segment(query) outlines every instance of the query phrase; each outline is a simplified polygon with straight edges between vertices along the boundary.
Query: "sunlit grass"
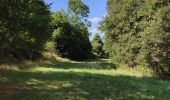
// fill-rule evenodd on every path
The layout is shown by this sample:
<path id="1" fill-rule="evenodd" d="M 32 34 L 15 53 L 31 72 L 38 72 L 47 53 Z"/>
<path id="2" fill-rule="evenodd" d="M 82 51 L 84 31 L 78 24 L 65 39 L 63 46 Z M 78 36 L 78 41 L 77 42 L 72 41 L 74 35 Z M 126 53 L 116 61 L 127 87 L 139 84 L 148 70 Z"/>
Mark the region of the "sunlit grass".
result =
<path id="1" fill-rule="evenodd" d="M 145 71 L 140 68 L 135 69 L 124 67 L 120 67 L 116 69 L 112 69 L 102 68 L 104 64 L 99 64 L 95 61 L 89 62 L 80 62 L 65 60 L 59 60 L 61 61 L 56 61 L 38 65 L 23 69 L 14 69 L 7 71 L 2 71 L 0 74 L 0 99 L 3 100 L 169 100 L 170 96 L 170 81 L 161 80 L 153 78 L 151 72 L 145 70 Z"/>

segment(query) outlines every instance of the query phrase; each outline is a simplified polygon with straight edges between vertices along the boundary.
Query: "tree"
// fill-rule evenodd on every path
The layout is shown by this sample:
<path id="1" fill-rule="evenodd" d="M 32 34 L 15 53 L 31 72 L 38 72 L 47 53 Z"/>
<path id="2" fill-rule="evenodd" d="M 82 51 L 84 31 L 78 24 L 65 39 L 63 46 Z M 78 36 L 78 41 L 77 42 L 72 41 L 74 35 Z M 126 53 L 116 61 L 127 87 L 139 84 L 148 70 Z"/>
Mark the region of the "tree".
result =
<path id="1" fill-rule="evenodd" d="M 41 54 L 42 50 L 43 52 L 45 42 L 48 40 L 51 35 L 49 30 L 50 28 L 50 12 L 48 8 L 48 5 L 45 4 L 43 0 L 29 0 L 25 1 L 21 0 L 11 0 L 13 1 L 7 0 L 1 0 L 0 3 L 0 8 L 1 12 L 0 19 L 0 41 L 1 45 L 0 50 L 0 55 L 7 57 L 7 56 L 16 58 L 17 59 L 24 59 L 22 58 L 34 59 L 38 58 Z"/>
<path id="2" fill-rule="evenodd" d="M 93 39 L 92 42 L 92 48 L 93 54 L 97 57 L 102 57 L 104 53 L 103 50 L 103 42 L 99 35 L 99 34 L 96 33 L 96 34 Z"/>
<path id="3" fill-rule="evenodd" d="M 134 67 L 138 65 L 147 66 L 152 68 L 160 75 L 164 75 L 170 72 L 169 70 L 170 68 L 170 61 L 169 57 L 170 51 L 169 53 L 170 48 L 166 45 L 169 44 L 170 33 L 169 26 L 169 16 L 170 2 L 166 0 L 127 0 L 108 0 L 107 9 L 108 7 L 108 15 L 103 21 L 100 28 L 105 34 L 105 40 L 104 47 L 109 54 L 109 55 L 114 63 L 121 63 L 126 64 L 129 66 Z"/>
<path id="4" fill-rule="evenodd" d="M 56 43 L 56 47 L 55 45 L 57 51 L 60 56 L 69 58 L 75 60 L 82 60 L 90 58 L 91 54 L 91 44 L 89 38 L 88 26 L 84 21 L 87 19 L 84 17 L 87 17 L 89 10 L 89 8 L 80 0 L 69 0 L 68 4 L 69 6 L 69 14 L 68 14 L 63 11 L 56 12 L 52 14 L 52 18 L 53 36 Z M 88 9 L 81 8 L 82 6 L 86 6 L 87 8 Z M 82 18 L 85 19 L 83 22 Z"/>
<path id="5" fill-rule="evenodd" d="M 81 1 L 83 0 L 69 0 L 68 3 L 69 8 L 69 12 L 75 13 L 73 14 L 77 16 L 80 17 L 88 17 L 89 9 L 90 8 Z"/>

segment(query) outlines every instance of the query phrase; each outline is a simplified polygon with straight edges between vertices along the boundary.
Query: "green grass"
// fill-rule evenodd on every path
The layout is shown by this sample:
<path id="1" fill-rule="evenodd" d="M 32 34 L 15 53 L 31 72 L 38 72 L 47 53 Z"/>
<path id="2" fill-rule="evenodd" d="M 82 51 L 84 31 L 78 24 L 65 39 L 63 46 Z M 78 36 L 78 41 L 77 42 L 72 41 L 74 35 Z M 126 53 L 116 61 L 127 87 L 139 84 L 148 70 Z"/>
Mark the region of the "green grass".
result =
<path id="1" fill-rule="evenodd" d="M 0 71 L 0 100 L 170 100 L 170 81 L 160 80 L 152 77 L 148 74 L 147 76 L 145 72 L 135 71 L 130 70 L 132 69 L 111 69 L 99 68 L 104 66 L 105 63 L 99 64 L 95 62 L 85 62 L 63 61 L 58 62 L 56 61 L 51 63 L 34 66 L 32 68 L 22 69 L 15 69 L 8 71 Z"/>

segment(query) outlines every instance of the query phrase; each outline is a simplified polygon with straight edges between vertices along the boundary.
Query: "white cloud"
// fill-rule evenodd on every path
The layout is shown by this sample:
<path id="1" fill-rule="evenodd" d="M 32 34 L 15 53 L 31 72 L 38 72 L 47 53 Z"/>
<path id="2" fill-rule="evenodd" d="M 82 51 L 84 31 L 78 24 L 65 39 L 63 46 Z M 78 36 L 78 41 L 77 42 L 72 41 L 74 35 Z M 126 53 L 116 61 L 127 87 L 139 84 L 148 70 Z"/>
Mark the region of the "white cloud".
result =
<path id="1" fill-rule="evenodd" d="M 106 13 L 102 16 L 105 17 L 107 16 L 107 13 Z"/>
<path id="2" fill-rule="evenodd" d="M 97 32 L 103 40 L 104 38 L 104 33 L 102 33 L 99 29 L 95 28 L 91 28 L 93 29 L 89 29 L 89 33 L 90 31 L 92 33 L 90 37 L 90 39 L 91 41 Z"/>
<path id="3" fill-rule="evenodd" d="M 100 30 L 99 30 L 96 28 L 88 30 L 92 33 L 92 35 L 97 33 L 101 33 Z"/>
<path id="4" fill-rule="evenodd" d="M 97 23 L 101 21 L 103 19 L 99 17 L 92 17 L 94 18 L 89 18 L 89 21 L 93 23 Z"/>

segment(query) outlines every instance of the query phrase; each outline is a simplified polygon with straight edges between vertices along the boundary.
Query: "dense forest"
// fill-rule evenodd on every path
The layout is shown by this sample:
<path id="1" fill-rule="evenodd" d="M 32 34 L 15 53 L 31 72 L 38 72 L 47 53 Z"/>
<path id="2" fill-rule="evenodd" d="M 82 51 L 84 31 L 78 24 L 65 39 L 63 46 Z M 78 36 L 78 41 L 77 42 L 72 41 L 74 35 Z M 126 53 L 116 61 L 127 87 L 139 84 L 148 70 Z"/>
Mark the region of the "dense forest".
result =
<path id="1" fill-rule="evenodd" d="M 33 0 L 35 1 L 29 0 L 25 1 L 21 0 L 1 0 L 0 3 L 1 14 L 0 17 L 0 41 L 1 45 L 0 50 L 0 55 L 1 59 L 7 58 L 7 57 L 12 60 L 13 59 L 21 60 L 26 59 L 36 59 L 40 57 L 41 53 L 44 49 L 44 45 L 46 41 L 50 38 L 51 35 L 50 30 L 50 12 L 47 5 L 41 0 Z"/>
<path id="2" fill-rule="evenodd" d="M 151 67 L 160 75 L 166 76 L 166 75 L 170 76 L 170 20 L 170 1 L 168 0 L 108 0 L 107 6 L 108 10 L 108 14 L 107 16 L 101 24 L 101 29 L 105 34 L 105 43 L 104 47 L 106 51 L 112 59 L 113 62 L 115 63 L 128 65 L 129 67 L 142 66 Z"/>
<path id="3" fill-rule="evenodd" d="M 89 16 L 90 10 L 89 6 L 85 4 L 83 0 L 67 0 L 68 9 L 66 10 L 61 9 L 55 12 L 50 10 L 52 4 L 48 4 L 43 0 L 0 0 L 0 96 L 5 100 L 14 100 L 10 98 L 20 98 L 16 100 L 29 100 L 35 97 L 35 100 L 43 100 L 41 97 L 45 95 L 50 100 L 87 100 L 134 100 L 138 99 L 143 100 L 168 100 L 170 91 L 170 85 L 169 81 L 170 77 L 170 0 L 105 0 L 107 3 L 106 7 L 107 13 L 99 24 L 98 29 L 104 34 L 104 38 L 101 38 L 100 33 L 95 34 L 92 39 L 89 38 L 91 34 L 89 30 L 91 23 L 88 18 Z M 35 95 L 35 90 L 43 93 L 39 95 Z M 26 65 L 24 64 L 29 61 L 32 65 Z M 16 86 L 10 88 L 11 82 Z M 20 95 L 25 95 L 25 99 Z M 158 94 L 154 92 L 158 90 Z M 7 66 L 10 68 L 3 68 Z M 16 69 L 12 66 L 17 67 Z M 57 93 L 53 90 L 58 91 Z M 23 67 L 27 69 L 22 69 Z M 51 98 L 57 96 L 56 98 Z"/>
<path id="4" fill-rule="evenodd" d="M 57 52 L 60 56 L 78 60 L 85 59 L 89 59 L 91 54 L 91 44 L 89 38 L 89 33 L 87 28 L 90 24 L 87 20 L 89 10 L 88 6 L 84 5 L 82 1 L 80 0 L 73 1 L 69 0 L 68 4 L 69 8 L 69 14 L 63 11 L 55 12 L 50 12 L 49 7 L 50 5 L 45 4 L 44 0 L 33 0 L 35 1 L 29 0 L 25 1 L 21 0 L 11 0 L 13 1 L 5 0 L 1 0 L 0 9 L 4 10 L 1 14 L 1 21 L 0 25 L 1 33 L 0 42 L 1 40 L 0 54 L 1 59 L 8 58 L 12 60 L 20 60 L 29 59 L 34 60 L 40 58 L 45 49 L 54 49 L 52 48 L 46 48 L 45 45 L 48 42 L 55 42 L 53 47 L 55 48 Z"/>

